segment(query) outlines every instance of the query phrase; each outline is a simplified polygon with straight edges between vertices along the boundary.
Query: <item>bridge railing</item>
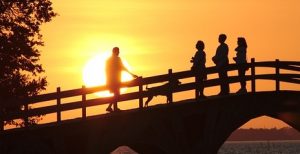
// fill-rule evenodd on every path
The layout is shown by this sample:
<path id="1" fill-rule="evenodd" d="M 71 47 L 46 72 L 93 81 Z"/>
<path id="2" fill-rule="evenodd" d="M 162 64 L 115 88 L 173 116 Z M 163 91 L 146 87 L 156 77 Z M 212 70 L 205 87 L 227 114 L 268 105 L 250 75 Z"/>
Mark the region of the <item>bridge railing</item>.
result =
<path id="1" fill-rule="evenodd" d="M 86 108 L 88 107 L 107 104 L 113 101 L 113 97 L 87 99 L 86 95 L 107 90 L 106 86 L 96 87 L 88 88 L 84 87 L 77 89 L 62 91 L 58 87 L 56 92 L 40 95 L 19 100 L 13 100 L 2 104 L 0 120 L 0 128 L 4 130 L 4 121 L 10 121 L 16 119 L 24 119 L 25 123 L 25 127 L 29 126 L 28 119 L 35 116 L 44 115 L 54 113 L 58 114 L 56 122 L 59 123 L 62 121 L 61 116 L 61 112 L 70 110 L 81 109 L 82 111 L 82 118 L 84 119 L 87 117 L 86 112 Z M 276 91 L 280 91 L 280 82 L 285 82 L 297 84 L 300 84 L 300 62 L 294 61 L 279 61 L 255 62 L 255 59 L 251 59 L 251 62 L 245 65 L 250 68 L 250 75 L 245 76 L 245 81 L 251 81 L 251 92 L 256 92 L 256 80 L 275 80 Z M 120 96 L 118 101 L 139 100 L 139 108 L 143 108 L 143 98 L 148 97 L 149 95 L 165 93 L 164 89 L 156 89 L 156 91 L 148 91 L 143 88 L 145 85 L 154 84 L 165 82 L 169 82 L 173 79 L 181 79 L 194 78 L 193 82 L 183 83 L 174 89 L 170 89 L 171 103 L 173 99 L 172 94 L 178 92 L 192 90 L 196 90 L 195 75 L 191 70 L 178 72 L 174 72 L 170 69 L 167 74 L 160 75 L 144 78 L 140 77 L 134 80 L 128 82 L 122 83 L 122 87 L 137 87 L 138 90 L 119 95 Z M 218 86 L 222 82 L 217 78 L 205 80 L 203 85 L 206 87 Z M 30 105 L 47 101 L 56 101 L 55 105 L 46 106 L 37 108 L 30 108 Z M 274 73 L 266 74 L 256 74 L 256 68 L 274 68 Z M 82 100 L 63 104 L 61 100 L 65 98 L 73 97 L 80 96 Z M 22 110 L 20 110 L 13 112 L 5 112 L 5 108 L 13 107 L 14 106 L 23 106 Z M 230 76 L 227 81 L 229 83 L 235 83 L 240 82 L 241 79 L 237 76 Z M 218 73 L 216 67 L 207 67 L 207 75 Z M 230 64 L 227 69 L 230 71 L 234 71 L 238 69 L 237 64 Z M 281 70 L 289 70 L 295 73 L 280 73 Z"/>

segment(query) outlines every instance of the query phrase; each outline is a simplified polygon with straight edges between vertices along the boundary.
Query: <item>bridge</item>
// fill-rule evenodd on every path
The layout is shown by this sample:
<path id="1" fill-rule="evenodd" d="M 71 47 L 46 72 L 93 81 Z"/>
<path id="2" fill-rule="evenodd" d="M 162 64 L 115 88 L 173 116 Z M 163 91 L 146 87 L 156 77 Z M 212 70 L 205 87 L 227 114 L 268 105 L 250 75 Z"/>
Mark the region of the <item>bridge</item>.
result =
<path id="1" fill-rule="evenodd" d="M 175 93 L 193 90 L 197 93 L 194 73 L 190 71 L 174 72 L 170 69 L 167 74 L 137 79 L 123 84 L 122 86 L 138 89 L 120 95 L 119 102 L 137 100 L 138 108 L 107 114 L 92 116 L 87 116 L 87 108 L 99 105 L 103 105 L 113 101 L 113 97 L 88 99 L 86 95 L 106 90 L 105 86 L 89 88 L 84 87 L 77 89 L 62 91 L 57 87 L 57 92 L 40 95 L 34 97 L 18 100 L 18 105 L 25 106 L 20 111 L 5 113 L 1 113 L 0 153 L 109 153 L 119 146 L 126 145 L 140 153 L 203 153 L 207 154 L 216 153 L 232 132 L 251 119 L 265 115 L 281 120 L 300 131 L 300 86 L 300 62 L 294 61 L 275 61 L 255 62 L 255 59 L 251 59 L 251 63 L 248 63 L 250 74 L 245 76 L 245 80 L 250 81 L 251 89 L 247 94 L 231 94 L 224 96 L 211 96 L 206 99 L 200 100 L 196 98 L 177 102 L 173 102 L 173 94 Z M 144 99 L 150 95 L 165 93 L 165 89 L 148 92 L 143 86 L 165 82 L 170 82 L 173 78 L 186 81 L 174 89 L 167 90 L 171 98 L 171 102 L 143 108 Z M 30 125 L 30 117 L 51 114 L 56 114 L 56 122 L 45 124 Z M 271 80 L 275 82 L 274 91 L 256 91 L 257 80 Z M 4 129 L 4 122 L 23 118 L 25 122 L 24 127 L 8 130 Z M 81 117 L 69 120 L 62 120 L 61 112 L 81 109 Z M 205 87 L 219 86 L 221 82 L 217 77 L 204 82 Z M 297 90 L 280 90 L 282 81 L 296 86 Z M 53 105 L 31 108 L 30 105 L 53 100 L 57 103 Z M 62 103 L 62 99 L 76 96 L 81 97 L 81 101 Z M 227 83 L 238 83 L 241 79 L 237 76 L 229 76 Z M 273 73 L 256 73 L 259 68 L 273 69 Z M 217 73 L 216 67 L 210 67 L 206 70 L 209 75 Z M 227 71 L 237 71 L 237 65 L 230 64 Z M 13 103 L 7 102 L 4 107 L 8 107 Z"/>

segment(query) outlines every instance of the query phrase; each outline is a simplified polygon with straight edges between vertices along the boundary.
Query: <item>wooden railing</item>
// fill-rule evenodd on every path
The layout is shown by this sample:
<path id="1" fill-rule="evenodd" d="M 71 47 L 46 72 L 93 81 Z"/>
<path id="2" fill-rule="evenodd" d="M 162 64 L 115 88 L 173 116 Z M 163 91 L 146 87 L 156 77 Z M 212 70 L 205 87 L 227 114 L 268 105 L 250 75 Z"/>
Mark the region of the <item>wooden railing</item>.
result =
<path id="1" fill-rule="evenodd" d="M 23 110 L 7 113 L 1 113 L 0 120 L 1 124 L 0 129 L 4 130 L 4 121 L 8 121 L 16 119 L 24 119 L 26 128 L 28 125 L 28 118 L 33 116 L 44 115 L 52 113 L 57 113 L 57 123 L 61 122 L 61 112 L 70 110 L 81 109 L 82 111 L 82 118 L 86 119 L 86 108 L 88 107 L 110 103 L 114 99 L 111 97 L 101 98 L 87 99 L 86 95 L 102 91 L 107 90 L 107 86 L 101 86 L 97 87 L 89 88 L 84 87 L 77 89 L 62 91 L 58 87 L 56 92 L 36 96 L 25 99 L 9 102 L 2 104 L 3 109 L 12 105 L 24 106 Z M 247 81 L 251 81 L 251 92 L 256 92 L 256 80 L 274 80 L 276 85 L 276 91 L 280 91 L 280 82 L 285 82 L 297 84 L 300 84 L 300 62 L 294 61 L 278 61 L 256 62 L 252 58 L 250 63 L 246 64 L 250 69 L 250 75 L 246 75 L 245 80 Z M 191 90 L 196 90 L 195 77 L 194 73 L 191 70 L 173 73 L 171 69 L 166 74 L 144 78 L 140 77 L 134 80 L 122 84 L 123 87 L 137 87 L 138 90 L 126 93 L 120 96 L 118 101 L 139 100 L 139 108 L 143 108 L 143 98 L 150 96 L 149 91 L 143 89 L 144 85 L 154 84 L 164 82 L 170 82 L 171 79 L 182 79 L 193 78 L 192 82 L 183 83 L 176 88 L 171 90 L 171 93 L 173 93 Z M 32 109 L 28 106 L 46 101 L 56 101 L 56 105 L 53 105 Z M 210 87 L 220 85 L 221 81 L 217 78 L 213 79 L 209 79 L 204 82 L 204 87 Z M 60 102 L 62 99 L 76 96 L 81 96 L 83 100 L 64 104 Z M 274 73 L 268 74 L 256 74 L 256 68 L 274 68 Z M 227 82 L 232 83 L 236 83 L 240 81 L 239 76 L 230 76 Z M 207 67 L 207 75 L 217 73 L 216 67 Z M 228 67 L 228 71 L 235 71 L 239 67 L 235 64 L 230 64 Z M 288 70 L 295 73 L 280 73 L 280 70 Z M 158 89 L 158 90 L 154 92 L 158 94 L 164 92 Z M 153 95 L 152 91 L 150 95 Z"/>

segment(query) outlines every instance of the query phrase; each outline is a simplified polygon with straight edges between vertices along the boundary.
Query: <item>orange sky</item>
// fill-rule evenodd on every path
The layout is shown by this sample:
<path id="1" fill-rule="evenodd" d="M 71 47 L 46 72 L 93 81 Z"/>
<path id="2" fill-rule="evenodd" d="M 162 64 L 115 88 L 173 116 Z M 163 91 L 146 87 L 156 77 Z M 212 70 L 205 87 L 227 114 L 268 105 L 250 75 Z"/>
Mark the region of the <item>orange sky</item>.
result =
<path id="1" fill-rule="evenodd" d="M 52 0 L 54 9 L 59 15 L 50 22 L 42 26 L 45 44 L 42 48 L 41 62 L 45 70 L 49 85 L 45 92 L 54 92 L 58 86 L 63 90 L 79 88 L 84 84 L 82 78 L 82 71 L 86 63 L 96 55 L 110 50 L 115 46 L 120 46 L 121 56 L 125 58 L 131 66 L 134 73 L 146 77 L 166 73 L 170 67 L 175 71 L 189 70 L 191 65 L 189 61 L 195 51 L 194 47 L 197 40 L 202 40 L 206 43 L 207 66 L 213 66 L 211 58 L 214 54 L 218 44 L 217 40 L 219 33 L 225 33 L 228 37 L 227 42 L 230 48 L 229 56 L 232 64 L 232 57 L 235 56 L 236 38 L 243 35 L 248 43 L 248 58 L 255 57 L 257 61 L 280 59 L 285 60 L 300 60 L 300 47 L 298 41 L 300 37 L 300 0 L 294 0 L 180 0 L 154 0 L 150 1 L 134 0 L 87 0 L 83 1 L 65 0 Z M 266 118 L 262 118 L 246 127 L 279 127 L 284 126 Z"/>

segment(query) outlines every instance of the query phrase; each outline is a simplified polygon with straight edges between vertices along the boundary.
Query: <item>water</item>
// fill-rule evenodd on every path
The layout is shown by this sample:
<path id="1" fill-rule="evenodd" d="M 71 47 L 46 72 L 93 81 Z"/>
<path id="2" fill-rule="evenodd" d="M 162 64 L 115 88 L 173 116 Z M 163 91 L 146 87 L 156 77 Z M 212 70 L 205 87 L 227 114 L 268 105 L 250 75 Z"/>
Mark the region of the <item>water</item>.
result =
<path id="1" fill-rule="evenodd" d="M 225 142 L 223 146 L 219 150 L 218 154 L 300 154 L 300 140 L 296 140 L 298 141 L 229 141 Z"/>

